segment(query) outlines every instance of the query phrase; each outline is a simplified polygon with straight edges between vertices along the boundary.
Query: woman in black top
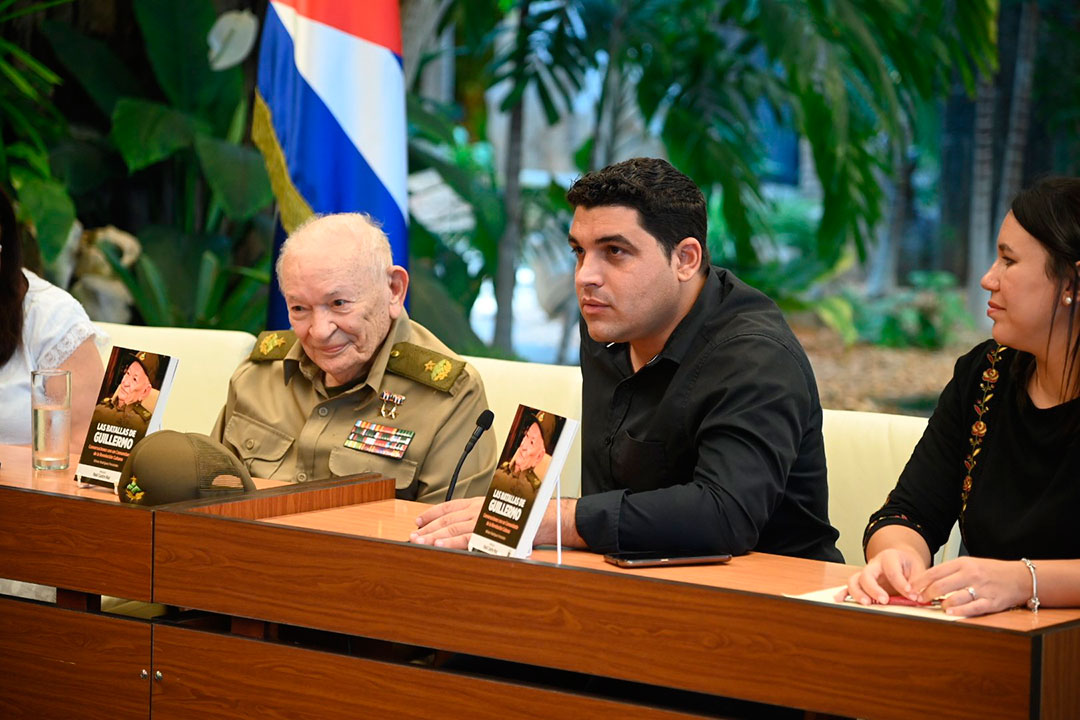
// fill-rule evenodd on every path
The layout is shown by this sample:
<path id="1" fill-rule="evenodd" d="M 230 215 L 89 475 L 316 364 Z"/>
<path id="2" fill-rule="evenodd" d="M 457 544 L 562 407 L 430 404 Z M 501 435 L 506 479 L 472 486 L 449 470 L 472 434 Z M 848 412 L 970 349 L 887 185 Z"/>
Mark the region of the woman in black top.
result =
<path id="1" fill-rule="evenodd" d="M 884 507 L 872 515 L 863 539 L 868 565 L 850 578 L 846 592 L 861 603 L 885 602 L 894 593 L 922 603 L 944 596 L 942 606 L 951 614 L 973 616 L 1019 606 L 1080 606 L 1080 536 L 1072 524 L 1080 510 L 1080 316 L 1080 178 L 1047 179 L 1017 195 L 998 235 L 998 257 L 982 279 L 982 287 L 990 292 L 987 314 L 994 320 L 993 339 L 960 358 L 923 436 Z M 944 542 L 957 519 L 969 555 L 931 568 L 931 555 Z"/>

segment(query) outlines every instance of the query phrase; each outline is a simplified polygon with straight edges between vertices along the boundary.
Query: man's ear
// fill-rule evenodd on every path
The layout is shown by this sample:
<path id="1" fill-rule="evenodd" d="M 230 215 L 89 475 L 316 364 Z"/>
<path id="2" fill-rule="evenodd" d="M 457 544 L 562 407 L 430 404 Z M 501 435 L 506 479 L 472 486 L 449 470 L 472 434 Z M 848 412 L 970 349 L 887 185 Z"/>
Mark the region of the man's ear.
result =
<path id="1" fill-rule="evenodd" d="M 672 258 L 678 279 L 684 282 L 691 279 L 700 272 L 703 255 L 701 244 L 696 238 L 686 237 L 673 249 Z"/>
<path id="2" fill-rule="evenodd" d="M 387 269 L 387 274 L 390 292 L 389 310 L 391 319 L 395 319 L 400 315 L 404 308 L 404 303 L 409 283 L 409 277 L 407 271 L 402 266 L 392 265 Z"/>

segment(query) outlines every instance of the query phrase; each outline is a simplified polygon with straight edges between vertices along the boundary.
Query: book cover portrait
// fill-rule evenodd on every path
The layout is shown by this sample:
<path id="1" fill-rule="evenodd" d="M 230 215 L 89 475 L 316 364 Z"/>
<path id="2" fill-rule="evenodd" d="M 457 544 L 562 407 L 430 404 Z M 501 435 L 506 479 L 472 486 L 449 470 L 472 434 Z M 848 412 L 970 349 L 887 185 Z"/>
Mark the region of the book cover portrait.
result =
<path id="1" fill-rule="evenodd" d="M 106 369 L 77 472 L 77 480 L 112 485 L 119 479 L 122 466 L 136 443 L 148 434 L 160 429 L 163 407 L 176 367 L 176 360 L 169 356 L 145 351 L 114 347 Z"/>
<path id="2" fill-rule="evenodd" d="M 528 555 L 536 528 L 549 500 L 573 438 L 577 422 L 549 412 L 519 405 L 490 485 L 469 548 L 495 554 Z"/>

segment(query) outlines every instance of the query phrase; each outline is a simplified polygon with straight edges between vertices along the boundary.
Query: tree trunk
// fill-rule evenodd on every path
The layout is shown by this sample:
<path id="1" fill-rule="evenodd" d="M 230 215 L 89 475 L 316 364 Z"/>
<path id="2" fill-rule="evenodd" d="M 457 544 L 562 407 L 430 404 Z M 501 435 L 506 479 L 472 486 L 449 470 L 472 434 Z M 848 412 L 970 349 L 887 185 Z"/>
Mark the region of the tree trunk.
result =
<path id="1" fill-rule="evenodd" d="M 968 237 L 967 302 L 969 310 L 980 326 L 988 327 L 990 323 L 985 314 L 986 292 L 980 288 L 980 280 L 989 265 L 993 244 L 992 214 L 993 184 L 993 121 L 995 98 L 995 87 L 992 78 L 982 77 L 979 82 L 975 110 L 972 187 Z"/>
<path id="2" fill-rule="evenodd" d="M 1015 65 L 1000 181 L 995 216 L 997 228 L 1007 214 L 1013 198 L 1021 190 L 1025 150 L 1028 133 L 1032 100 L 1032 87 L 1037 48 L 1036 43 L 1039 15 L 1038 2 L 1027 1 L 1021 10 Z"/>
<path id="3" fill-rule="evenodd" d="M 907 122 L 902 121 L 903 136 L 894 150 L 893 164 L 895 179 L 892 184 L 890 211 L 888 227 L 879 238 L 878 246 L 875 250 L 867 284 L 867 294 L 872 297 L 879 297 L 895 290 L 898 284 L 899 254 L 906 230 L 912 194 L 912 178 L 915 168 L 913 160 L 909 157 L 910 133 Z"/>
<path id="4" fill-rule="evenodd" d="M 613 161 L 622 91 L 622 68 L 619 61 L 624 54 L 623 39 L 623 30 L 629 10 L 629 0 L 623 0 L 614 18 L 606 50 L 607 57 L 601 84 L 601 93 L 597 104 L 593 136 L 593 145 L 589 161 L 589 171 L 605 167 Z"/>
<path id="5" fill-rule="evenodd" d="M 443 17 L 451 5 L 451 0 L 404 0 L 401 4 L 403 70 L 406 88 L 413 88 L 419 68 L 419 62 L 425 52 L 435 48 L 439 43 L 438 27 Z"/>
<path id="6" fill-rule="evenodd" d="M 520 179 L 522 160 L 522 134 L 524 109 L 523 102 L 519 102 L 510 111 L 507 147 L 505 190 L 506 225 L 499 243 L 498 262 L 495 280 L 495 293 L 497 306 L 493 346 L 508 352 L 512 352 L 513 299 L 516 281 L 516 270 L 521 242 L 522 206 Z"/>
<path id="7" fill-rule="evenodd" d="M 520 178 L 522 165 L 523 143 L 524 93 L 510 110 L 506 150 L 504 203 L 506 214 L 506 223 L 498 248 L 498 260 L 494 282 L 497 307 L 493 343 L 494 347 L 512 353 L 513 302 L 516 279 L 516 270 L 521 243 L 522 221 L 523 216 Z M 522 37 L 520 26 L 528 15 L 530 0 L 524 0 L 518 8 L 519 35 L 517 39 L 518 68 L 525 58 L 527 37 Z"/>

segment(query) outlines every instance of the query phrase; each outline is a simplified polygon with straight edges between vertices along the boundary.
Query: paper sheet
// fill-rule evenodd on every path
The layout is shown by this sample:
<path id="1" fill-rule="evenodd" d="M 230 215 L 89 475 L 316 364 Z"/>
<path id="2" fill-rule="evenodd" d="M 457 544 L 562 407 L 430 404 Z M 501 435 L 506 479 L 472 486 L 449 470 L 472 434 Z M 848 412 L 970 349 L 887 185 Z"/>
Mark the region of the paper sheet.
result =
<path id="1" fill-rule="evenodd" d="M 927 618 L 936 620 L 953 621 L 963 619 L 958 616 L 949 615 L 939 608 L 873 604 L 868 606 L 864 606 L 860 604 L 834 600 L 835 595 L 847 586 L 837 586 L 837 587 L 796 595 L 784 594 L 788 597 L 855 609 L 856 608 L 881 612 Z"/>

